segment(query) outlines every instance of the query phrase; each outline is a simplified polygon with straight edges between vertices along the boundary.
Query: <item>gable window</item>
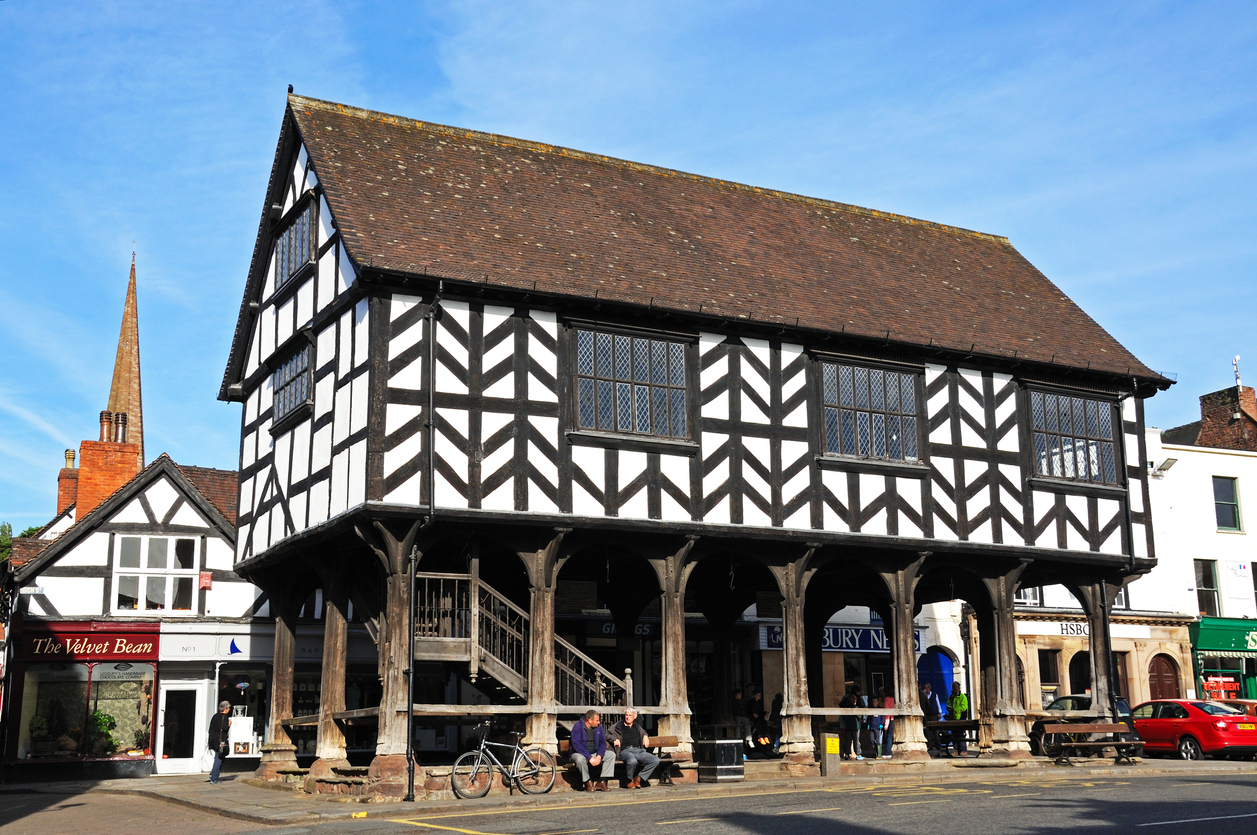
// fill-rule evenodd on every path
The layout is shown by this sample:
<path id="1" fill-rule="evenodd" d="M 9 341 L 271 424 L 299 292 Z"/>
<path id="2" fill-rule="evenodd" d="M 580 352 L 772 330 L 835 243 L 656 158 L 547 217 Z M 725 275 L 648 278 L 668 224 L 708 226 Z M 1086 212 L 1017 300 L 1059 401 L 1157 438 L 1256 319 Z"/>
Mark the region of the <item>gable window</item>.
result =
<path id="1" fill-rule="evenodd" d="M 1040 392 L 1030 392 L 1030 399 L 1036 475 L 1106 484 L 1118 484 L 1117 462 L 1114 443 L 1114 405 L 1109 401 L 1099 400 Z"/>
<path id="2" fill-rule="evenodd" d="M 299 348 L 273 372 L 272 378 L 274 397 L 272 423 L 276 423 L 310 402 L 312 393 L 311 374 L 311 356 L 312 346 L 305 344 Z"/>
<path id="3" fill-rule="evenodd" d="M 916 384 L 917 374 L 825 362 L 821 365 L 822 383 L 824 443 L 826 454 L 914 462 L 918 460 L 918 434 Z"/>
<path id="4" fill-rule="evenodd" d="M 1220 617 L 1219 608 L 1216 562 L 1211 560 L 1194 560 L 1199 613 L 1201 616 Z"/>
<path id="5" fill-rule="evenodd" d="M 1221 531 L 1241 531 L 1241 522 L 1239 512 L 1237 482 L 1235 478 L 1213 476 L 1212 480 L 1217 528 Z"/>
<path id="6" fill-rule="evenodd" d="M 195 608 L 195 586 L 198 570 L 197 539 L 142 536 L 118 536 L 115 544 L 114 575 L 114 613 L 119 614 L 158 612 L 192 614 Z"/>
<path id="7" fill-rule="evenodd" d="M 683 342 L 579 329 L 576 333 L 576 408 L 578 428 L 641 435 L 685 439 L 689 437 L 685 358 L 686 348 Z"/>
<path id="8" fill-rule="evenodd" d="M 315 226 L 313 213 L 314 201 L 310 200 L 300 212 L 292 219 L 287 227 L 276 237 L 274 253 L 276 268 L 276 288 L 282 286 L 315 258 L 316 248 Z"/>

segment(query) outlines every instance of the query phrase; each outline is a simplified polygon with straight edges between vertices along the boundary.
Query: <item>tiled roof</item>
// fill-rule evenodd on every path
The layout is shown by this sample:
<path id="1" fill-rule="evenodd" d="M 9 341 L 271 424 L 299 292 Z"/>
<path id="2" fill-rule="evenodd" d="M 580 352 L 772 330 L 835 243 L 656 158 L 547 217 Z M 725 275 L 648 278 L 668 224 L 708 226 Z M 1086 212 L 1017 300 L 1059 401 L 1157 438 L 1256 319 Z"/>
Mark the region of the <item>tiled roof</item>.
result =
<path id="1" fill-rule="evenodd" d="M 52 542 L 29 537 L 13 538 L 10 561 L 13 568 L 17 569 L 29 562 L 40 554 Z"/>
<path id="2" fill-rule="evenodd" d="M 772 191 L 517 139 L 436 125 L 291 95 L 290 109 L 352 259 L 362 268 L 414 274 L 728 318 L 876 338 L 890 342 L 1053 364 L 1169 384 L 1137 359 L 1047 279 L 1003 238 L 828 201 Z"/>
<path id="3" fill-rule="evenodd" d="M 1199 436 L 1202 424 L 1200 420 L 1162 431 L 1162 443 L 1182 445 L 1195 445 Z"/>
<path id="4" fill-rule="evenodd" d="M 239 484 L 237 472 L 183 465 L 177 465 L 189 481 L 223 516 L 232 526 L 236 525 Z"/>

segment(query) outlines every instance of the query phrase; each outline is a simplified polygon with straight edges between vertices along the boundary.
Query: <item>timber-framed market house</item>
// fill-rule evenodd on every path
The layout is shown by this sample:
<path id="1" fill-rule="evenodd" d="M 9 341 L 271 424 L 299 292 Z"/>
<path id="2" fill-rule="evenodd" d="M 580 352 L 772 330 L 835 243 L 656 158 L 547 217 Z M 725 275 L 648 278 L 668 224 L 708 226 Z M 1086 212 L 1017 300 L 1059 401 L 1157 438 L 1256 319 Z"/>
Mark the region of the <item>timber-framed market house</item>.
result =
<path id="1" fill-rule="evenodd" d="M 1132 356 L 1001 237 L 511 138 L 452 128 L 290 95 L 220 398 L 243 403 L 237 572 L 266 589 L 277 621 L 266 775 L 286 770 L 298 735 L 313 735 L 317 757 L 307 785 L 344 774 L 346 738 L 365 722 L 377 727 L 371 791 L 403 791 L 409 722 L 418 748 L 455 750 L 460 720 L 516 717 L 530 741 L 554 747 L 560 728 L 588 708 L 634 703 L 651 726 L 689 752 L 693 725 L 728 721 L 732 690 L 746 680 L 781 682 L 783 750 L 798 765 L 813 761 L 818 728 L 841 712 L 824 701 L 821 640 L 828 620 L 843 607 L 866 606 L 880 618 L 891 649 L 884 686 L 897 697 L 896 758 L 926 756 L 917 691 L 915 616 L 926 603 L 962 599 L 976 611 L 975 703 L 992 754 L 1027 754 L 1012 598 L 1019 585 L 1065 584 L 1084 606 L 1091 628 L 1094 696 L 1108 710 L 1108 608 L 1125 581 L 1154 564 L 1143 446 L 1143 400 L 1171 383 Z M 319 713 L 293 715 L 293 619 L 316 590 L 325 608 Z M 348 620 L 362 620 L 378 647 L 379 704 L 345 709 L 345 651 Z M 735 626 L 755 604 L 782 648 L 751 647 Z"/>

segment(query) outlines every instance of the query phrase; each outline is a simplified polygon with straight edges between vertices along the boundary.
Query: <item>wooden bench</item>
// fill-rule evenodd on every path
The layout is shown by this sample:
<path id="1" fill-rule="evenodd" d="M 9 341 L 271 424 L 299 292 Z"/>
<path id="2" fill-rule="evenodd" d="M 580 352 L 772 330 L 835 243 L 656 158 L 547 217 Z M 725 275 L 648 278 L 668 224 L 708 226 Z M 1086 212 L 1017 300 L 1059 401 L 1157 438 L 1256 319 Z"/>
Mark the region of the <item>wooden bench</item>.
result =
<path id="1" fill-rule="evenodd" d="M 660 765 L 657 774 L 657 781 L 663 785 L 673 785 L 671 770 L 677 760 L 674 760 L 672 752 L 661 750 L 665 748 L 674 748 L 680 743 L 677 736 L 650 736 L 651 745 L 649 750 L 659 757 Z M 562 740 L 558 742 L 560 754 L 570 758 L 570 740 Z M 612 746 L 608 745 L 608 753 L 613 754 Z M 616 757 L 618 766 L 620 760 Z"/>
<path id="2" fill-rule="evenodd" d="M 943 748 L 948 744 L 961 740 L 967 743 L 972 743 L 976 748 L 979 744 L 979 732 L 980 724 L 977 719 L 971 720 L 936 720 L 923 722 L 924 729 L 938 732 L 939 747 Z"/>
<path id="3" fill-rule="evenodd" d="M 1133 754 L 1143 748 L 1143 742 L 1138 740 L 1124 740 L 1120 737 L 1132 734 L 1130 727 L 1121 723 L 1103 723 L 1081 724 L 1062 723 L 1045 725 L 1042 745 L 1044 753 L 1055 758 L 1057 764 L 1073 765 L 1069 758 L 1069 752 L 1074 751 L 1076 755 L 1111 747 L 1116 751 L 1115 764 L 1124 760 L 1134 766 Z M 1092 735 L 1107 735 L 1106 739 L 1093 739 Z"/>

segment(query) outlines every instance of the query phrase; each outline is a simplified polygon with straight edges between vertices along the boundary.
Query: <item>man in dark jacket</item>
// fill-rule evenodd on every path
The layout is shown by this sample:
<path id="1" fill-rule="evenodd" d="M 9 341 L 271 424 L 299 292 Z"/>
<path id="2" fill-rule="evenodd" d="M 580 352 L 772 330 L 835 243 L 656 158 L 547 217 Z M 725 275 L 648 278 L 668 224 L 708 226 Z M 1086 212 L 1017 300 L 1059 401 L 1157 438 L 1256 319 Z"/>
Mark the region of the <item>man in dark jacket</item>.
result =
<path id="1" fill-rule="evenodd" d="M 586 791 L 608 791 L 608 781 L 614 776 L 615 756 L 608 757 L 605 733 L 598 712 L 591 709 L 573 726 L 570 739 L 571 749 L 571 758 L 578 768 Z M 600 779 L 596 784 L 591 778 L 590 767 L 600 767 Z"/>
<path id="2" fill-rule="evenodd" d="M 613 727 L 613 738 L 619 757 L 625 764 L 627 782 L 627 788 L 648 788 L 650 784 L 646 782 L 660 762 L 659 758 L 648 750 L 650 743 L 649 737 L 640 724 L 636 724 L 637 712 L 632 708 L 627 708 L 621 721 Z M 635 772 L 640 768 L 640 774 Z"/>
<path id="3" fill-rule="evenodd" d="M 221 783 L 220 771 L 223 760 L 228 752 L 230 720 L 228 714 L 232 705 L 227 701 L 221 701 L 218 706 L 218 711 L 210 721 L 208 736 L 208 746 L 214 754 L 214 761 L 210 774 L 209 782 L 213 784 Z"/>

